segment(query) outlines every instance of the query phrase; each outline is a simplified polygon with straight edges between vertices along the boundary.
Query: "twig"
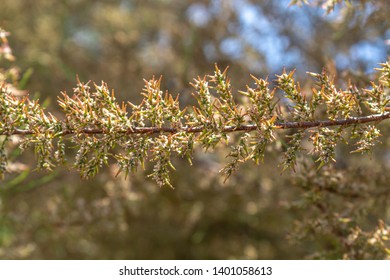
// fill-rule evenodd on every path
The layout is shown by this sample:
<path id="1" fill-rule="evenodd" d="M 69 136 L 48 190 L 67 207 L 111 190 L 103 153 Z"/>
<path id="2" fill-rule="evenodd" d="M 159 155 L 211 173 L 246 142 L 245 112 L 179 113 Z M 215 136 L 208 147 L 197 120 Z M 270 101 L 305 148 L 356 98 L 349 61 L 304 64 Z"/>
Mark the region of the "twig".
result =
<path id="1" fill-rule="evenodd" d="M 274 122 L 274 128 L 279 129 L 289 129 L 293 128 L 302 129 L 317 127 L 344 126 L 363 123 L 376 122 L 378 123 L 386 119 L 390 119 L 390 113 L 386 113 L 380 114 L 359 117 L 353 117 L 345 119 L 331 120 L 305 121 L 299 122 L 300 121 L 292 122 Z M 205 128 L 202 126 L 193 127 L 189 126 L 185 126 L 181 128 L 165 127 L 133 127 L 126 130 L 116 131 L 117 133 L 132 134 L 148 134 L 167 133 L 174 134 L 179 132 L 196 133 L 202 132 Z M 226 126 L 218 131 L 225 133 L 241 131 L 251 132 L 258 129 L 257 125 L 253 124 L 246 124 L 248 125 L 230 126 Z M 58 135 L 70 135 L 78 133 L 89 134 L 106 134 L 111 132 L 101 129 L 85 129 L 78 130 L 65 130 Z M 0 135 L 34 135 L 36 132 L 29 130 L 16 129 L 10 133 L 0 132 Z"/>

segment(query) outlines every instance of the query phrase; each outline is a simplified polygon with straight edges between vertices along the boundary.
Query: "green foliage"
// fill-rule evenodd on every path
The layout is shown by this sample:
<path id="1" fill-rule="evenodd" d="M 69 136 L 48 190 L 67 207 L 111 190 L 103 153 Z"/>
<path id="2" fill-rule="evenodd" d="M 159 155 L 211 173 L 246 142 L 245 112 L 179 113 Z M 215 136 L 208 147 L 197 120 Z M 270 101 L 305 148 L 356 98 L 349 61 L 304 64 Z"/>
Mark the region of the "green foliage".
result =
<path id="1" fill-rule="evenodd" d="M 105 83 L 91 87 L 79 81 L 72 97 L 64 93 L 58 102 L 65 116 L 63 121 L 44 111 L 37 101 L 32 101 L 26 97 L 16 98 L 5 84 L 1 88 L 0 102 L 1 110 L 0 134 L 10 137 L 15 134 L 25 136 L 20 146 L 23 150 L 33 145 L 38 164 L 38 169 L 52 169 L 58 162 L 65 163 L 65 141 L 71 141 L 70 147 L 78 150 L 73 165 L 84 178 L 95 176 L 101 167 L 108 164 L 109 158 L 116 159 L 121 170 L 126 173 L 133 172 L 148 159 L 155 164 L 151 176 L 159 186 L 170 185 L 169 170 L 174 169 L 171 159 L 172 155 L 185 156 L 190 159 L 194 151 L 194 147 L 198 142 L 204 149 L 215 148 L 222 140 L 229 142 L 228 133 L 244 131 L 228 156 L 233 161 L 220 171 L 228 177 L 236 170 L 239 163 L 252 160 L 257 164 L 263 160 L 267 145 L 276 140 L 277 130 L 295 127 L 300 131 L 293 133 L 291 144 L 286 151 L 283 168 L 293 167 L 299 150 L 303 135 L 302 130 L 319 127 L 308 132 L 313 147 L 311 153 L 316 154 L 321 165 L 335 160 L 335 149 L 338 142 L 343 138 L 342 134 L 350 126 L 354 126 L 352 137 L 358 138 L 358 147 L 355 151 L 369 152 L 380 134 L 375 125 L 370 125 L 368 131 L 363 123 L 383 120 L 390 118 L 390 114 L 386 112 L 389 100 L 388 93 L 390 64 L 385 62 L 379 70 L 381 74 L 379 85 L 374 84 L 371 90 L 363 90 L 366 94 L 358 98 L 376 115 L 363 116 L 354 96 L 349 91 L 337 90 L 332 79 L 324 72 L 320 74 L 310 73 L 317 81 L 317 87 L 312 90 L 312 96 L 310 103 L 291 72 L 277 76 L 277 87 L 284 91 L 287 99 L 286 105 L 278 103 L 274 98 L 275 89 L 271 89 L 269 83 L 265 80 L 253 77 L 255 88 L 248 86 L 246 91 L 241 91 L 245 106 L 235 102 L 226 69 L 222 72 L 216 65 L 214 74 L 196 79 L 192 85 L 195 90 L 193 94 L 198 102 L 198 107 L 180 109 L 179 99 L 160 89 L 161 79 L 146 81 L 142 94 L 144 98 L 139 106 L 129 103 L 133 109 L 128 112 L 126 103 L 119 104 L 114 95 Z M 328 120 L 316 120 L 316 109 L 325 105 Z M 2 156 L 2 171 L 6 165 L 6 157 Z M 337 129 L 324 128 L 324 126 L 337 125 Z M 1 150 L 4 155 L 5 144 Z"/>
<path id="2" fill-rule="evenodd" d="M 358 170 L 349 169 L 346 174 L 328 165 L 319 171 L 314 169 L 304 162 L 301 166 L 303 172 L 297 174 L 294 185 L 304 190 L 305 194 L 302 198 L 289 204 L 290 210 L 301 214 L 302 220 L 297 219 L 293 230 L 289 236 L 293 242 L 307 239 L 324 241 L 326 250 L 314 253 L 309 258 L 366 259 L 382 259 L 389 257 L 390 233 L 389 228 L 381 219 L 377 223 L 371 220 L 371 216 L 379 210 L 388 198 L 389 191 L 386 185 L 382 186 L 379 181 L 373 183 L 370 178 L 382 173 L 385 169 L 375 170 Z M 370 224 L 370 230 L 361 226 L 363 223 Z M 382 180 L 387 180 L 388 176 L 382 176 Z"/>
<path id="3" fill-rule="evenodd" d="M 223 141 L 229 143 L 229 133 L 245 132 L 238 137 L 237 144 L 228 155 L 233 161 L 220 171 L 228 177 L 237 169 L 239 163 L 252 160 L 257 164 L 263 160 L 267 146 L 276 140 L 280 129 L 296 128 L 299 132 L 293 132 L 291 146 L 287 148 L 283 169 L 293 166 L 304 134 L 308 134 L 313 146 L 311 152 L 317 156 L 321 166 L 331 161 L 335 161 L 335 150 L 337 143 L 344 139 L 343 134 L 350 125 L 354 127 L 351 137 L 358 139 L 358 148 L 354 151 L 368 152 L 373 146 L 380 134 L 375 125 L 365 126 L 367 122 L 377 122 L 389 118 L 388 107 L 389 63 L 384 63 L 379 70 L 381 74 L 379 85 L 373 84 L 373 89 L 361 90 L 364 94 L 358 98 L 369 110 L 378 115 L 362 115 L 360 106 L 351 92 L 342 90 L 337 90 L 332 79 L 324 72 L 320 74 L 310 73 L 317 81 L 317 86 L 312 91 L 312 97 L 309 101 L 294 78 L 294 71 L 277 76 L 277 87 L 284 91 L 286 99 L 285 104 L 280 104 L 274 97 L 275 89 L 271 89 L 269 83 L 265 80 L 253 77 L 255 87 L 247 86 L 246 91 L 240 91 L 245 100 L 240 104 L 235 101 L 232 92 L 230 80 L 227 76 L 227 69 L 222 72 L 216 65 L 214 74 L 196 79 L 192 85 L 195 90 L 193 94 L 198 102 L 198 106 L 181 109 L 178 98 L 160 89 L 161 80 L 152 79 L 146 82 L 142 93 L 144 97 L 140 105 L 130 103 L 132 110 L 128 112 L 126 103 L 119 104 L 114 95 L 105 83 L 91 87 L 79 81 L 72 97 L 64 93 L 58 102 L 65 116 L 63 121 L 44 111 L 37 101 L 32 101 L 26 97 L 18 98 L 3 84 L 0 98 L 1 114 L 0 133 L 9 137 L 16 134 L 25 136 L 20 146 L 23 150 L 33 145 L 39 168 L 51 170 L 58 162 L 65 163 L 65 144 L 68 140 L 72 148 L 77 150 L 73 166 L 79 171 L 82 177 L 89 178 L 95 176 L 101 167 L 108 164 L 110 158 L 116 159 L 121 171 L 127 173 L 136 171 L 138 166 L 144 166 L 144 162 L 149 160 L 155 164 L 151 176 L 159 186 L 170 185 L 169 170 L 174 169 L 171 159 L 173 155 L 191 158 L 197 143 L 205 149 L 214 148 Z M 316 110 L 321 107 L 326 107 L 327 120 L 317 120 Z M 324 126 L 339 126 L 335 130 Z M 2 170 L 6 164 L 3 156 Z M 302 133 L 309 128 L 315 129 Z"/>
<path id="4" fill-rule="evenodd" d="M 341 53 L 346 56 L 351 46 L 365 40 L 377 40 L 388 28 L 388 1 L 349 1 L 299 1 L 318 4 L 328 12 L 335 8 L 336 17 L 325 17 L 315 9 L 304 9 L 313 23 L 311 36 L 301 36 L 299 23 L 293 21 L 295 9 L 281 11 L 279 1 L 245 1 L 263 12 L 263 16 L 289 43 L 286 52 L 300 51 L 297 71 L 267 69 L 269 58 L 266 53 L 247 43 L 240 27 L 240 15 L 232 1 L 216 1 L 221 4 L 201 27 L 191 23 L 187 1 L 133 1 L 129 7 L 120 1 L 96 2 L 85 0 L 55 4 L 42 0 L 30 5 L 25 0 L 4 1 L 0 12 L 12 33 L 12 40 L 20 69 L 13 66 L 13 56 L 7 40 L 8 32 L 2 31 L 1 59 L 5 68 L 0 71 L 2 97 L 0 148 L 0 172 L 5 178 L 0 183 L 0 258 L 159 258 L 252 258 L 273 258 L 378 259 L 389 258 L 388 203 L 388 138 L 389 66 L 385 62 L 373 75 L 359 72 L 365 64 L 357 58 L 350 59 L 353 70 L 341 67 L 331 59 Z M 69 88 L 77 72 L 82 80 L 107 81 L 116 88 L 115 96 L 106 83 L 92 84 L 78 81 L 73 93 L 58 97 L 59 106 L 46 107 L 48 102 L 38 102 L 36 90 L 42 98 L 54 100 L 59 89 Z M 241 56 L 234 58 L 223 52 L 222 43 L 225 39 L 238 40 L 243 47 Z M 187 82 L 191 77 L 208 72 L 213 62 L 221 66 L 209 75 L 197 77 L 189 87 Z M 50 171 L 30 173 L 34 152 L 38 168 Z M 313 71 L 308 79 L 301 76 L 302 66 Z M 74 167 L 86 180 L 80 180 L 78 174 L 57 166 Z M 160 185 L 174 185 L 176 189 L 157 189 L 153 180 Z M 276 71 L 282 74 L 264 79 L 259 78 Z M 152 179 L 146 181 L 141 169 L 145 169 Z M 154 74 L 165 78 L 144 80 Z M 199 1 L 206 8 L 214 1 Z M 145 83 L 140 96 L 133 96 Z M 245 73 L 257 73 L 251 79 Z M 228 74 L 225 65 L 232 65 Z M 27 99 L 25 89 L 31 93 Z"/>

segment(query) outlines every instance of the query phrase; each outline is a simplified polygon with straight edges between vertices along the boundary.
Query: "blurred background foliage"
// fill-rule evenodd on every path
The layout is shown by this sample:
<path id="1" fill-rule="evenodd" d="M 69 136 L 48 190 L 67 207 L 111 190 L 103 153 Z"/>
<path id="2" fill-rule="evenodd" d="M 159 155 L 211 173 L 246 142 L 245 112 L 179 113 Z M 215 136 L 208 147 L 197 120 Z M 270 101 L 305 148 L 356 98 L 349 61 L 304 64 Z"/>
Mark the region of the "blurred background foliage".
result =
<path id="1" fill-rule="evenodd" d="M 174 189 L 158 187 L 141 172 L 127 178 L 115 177 L 116 166 L 109 166 L 93 180 L 80 180 L 79 175 L 64 168 L 51 173 L 33 172 L 34 155 L 19 157 L 18 149 L 7 155 L 16 162 L 7 168 L 13 172 L 0 183 L 0 259 L 225 259 L 388 258 L 387 224 L 390 220 L 389 197 L 390 140 L 388 122 L 381 125 L 382 141 L 369 156 L 350 155 L 351 148 L 344 144 L 337 149 L 337 164 L 317 170 L 310 155 L 301 160 L 296 173 L 288 172 L 281 174 L 279 153 L 284 145 L 277 145 L 268 153 L 264 165 L 245 164 L 224 183 L 218 172 L 224 165 L 226 151 L 222 148 L 214 152 L 196 154 L 192 168 L 187 162 L 177 159 L 177 171 L 171 174 Z M 338 2 L 333 12 L 326 13 L 326 1 L 309 1 L 309 5 L 289 6 L 290 1 L 223 0 L 61 0 L 3 0 L 0 9 L 0 26 L 11 33 L 9 41 L 17 61 L 1 61 L 3 69 L 13 69 L 7 77 L 14 85 L 45 102 L 52 112 L 57 110 L 56 97 L 62 91 L 71 91 L 76 82 L 76 74 L 83 81 L 107 82 L 120 100 L 139 101 L 144 78 L 163 75 L 163 88 L 180 95 L 183 103 L 192 103 L 190 82 L 194 77 L 212 73 L 214 62 L 222 68 L 228 66 L 234 90 L 243 89 L 250 80 L 249 74 L 273 80 L 275 73 L 296 68 L 304 89 L 312 87 L 305 71 L 320 72 L 324 66 L 335 76 L 339 87 L 346 87 L 349 80 L 363 88 L 376 76 L 373 68 L 386 61 L 389 51 L 390 27 L 389 20 L 390 6 L 386 0 Z"/>

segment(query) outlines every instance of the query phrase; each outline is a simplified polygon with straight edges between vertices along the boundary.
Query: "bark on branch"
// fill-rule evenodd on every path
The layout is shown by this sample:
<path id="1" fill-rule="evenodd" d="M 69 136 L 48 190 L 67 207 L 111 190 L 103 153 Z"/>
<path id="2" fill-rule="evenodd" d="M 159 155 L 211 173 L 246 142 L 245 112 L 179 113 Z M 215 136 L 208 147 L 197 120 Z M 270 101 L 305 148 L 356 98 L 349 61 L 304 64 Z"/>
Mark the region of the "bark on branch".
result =
<path id="1" fill-rule="evenodd" d="M 353 117 L 345 119 L 309 121 L 283 122 L 275 122 L 273 126 L 277 129 L 289 129 L 293 128 L 300 129 L 306 129 L 316 127 L 344 126 L 374 122 L 378 123 L 390 118 L 390 112 L 388 113 L 371 115 L 360 117 Z M 194 127 L 185 126 L 180 128 L 166 127 L 133 127 L 126 130 L 116 131 L 117 133 L 132 134 L 147 134 L 168 133 L 172 134 L 180 132 L 197 133 L 201 132 L 205 129 L 202 126 Z M 231 126 L 225 126 L 220 132 L 230 133 L 231 132 L 243 131 L 250 132 L 258 129 L 257 125 L 253 124 L 247 124 L 249 125 Z M 100 129 L 83 129 L 79 130 L 67 130 L 58 135 L 70 135 L 78 133 L 91 134 L 106 134 L 111 132 Z M 37 132 L 30 130 L 15 129 L 12 133 L 0 133 L 0 135 L 32 135 Z"/>

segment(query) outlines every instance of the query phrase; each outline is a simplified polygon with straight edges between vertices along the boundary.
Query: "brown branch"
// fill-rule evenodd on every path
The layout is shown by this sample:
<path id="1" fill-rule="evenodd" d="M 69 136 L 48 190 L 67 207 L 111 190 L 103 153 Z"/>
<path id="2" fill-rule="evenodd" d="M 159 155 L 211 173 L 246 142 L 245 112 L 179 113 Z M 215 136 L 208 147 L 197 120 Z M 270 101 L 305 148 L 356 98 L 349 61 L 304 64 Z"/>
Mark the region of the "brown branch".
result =
<path id="1" fill-rule="evenodd" d="M 345 126 L 364 123 L 377 122 L 377 123 L 390 118 L 390 113 L 381 114 L 358 117 L 353 117 L 345 119 L 331 120 L 305 121 L 299 122 L 300 121 L 292 122 L 275 122 L 273 126 L 277 129 L 289 129 L 293 128 L 302 129 L 306 129 L 316 127 Z M 166 127 L 133 127 L 126 130 L 116 131 L 117 133 L 132 134 L 145 134 L 168 133 L 172 134 L 180 132 L 197 133 L 201 132 L 205 129 L 202 125 L 195 127 L 184 127 L 180 128 Z M 258 129 L 257 125 L 251 124 L 246 125 L 232 126 L 225 126 L 220 132 L 230 133 L 231 132 L 242 131 L 250 132 Z M 62 135 L 69 135 L 78 133 L 89 134 L 105 134 L 110 132 L 100 129 L 89 129 L 85 128 L 80 130 L 67 130 L 62 132 Z M 0 133 L 0 135 L 31 135 L 36 133 L 31 130 L 26 130 L 16 129 L 10 133 Z"/>

